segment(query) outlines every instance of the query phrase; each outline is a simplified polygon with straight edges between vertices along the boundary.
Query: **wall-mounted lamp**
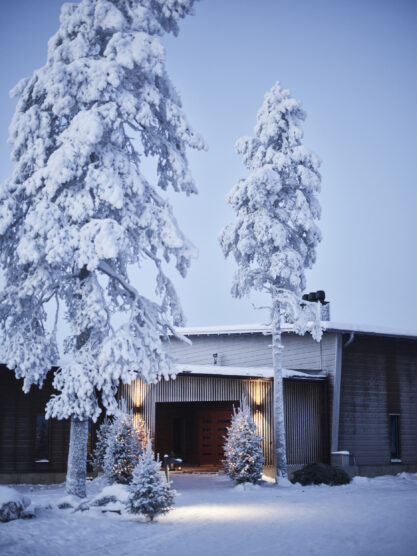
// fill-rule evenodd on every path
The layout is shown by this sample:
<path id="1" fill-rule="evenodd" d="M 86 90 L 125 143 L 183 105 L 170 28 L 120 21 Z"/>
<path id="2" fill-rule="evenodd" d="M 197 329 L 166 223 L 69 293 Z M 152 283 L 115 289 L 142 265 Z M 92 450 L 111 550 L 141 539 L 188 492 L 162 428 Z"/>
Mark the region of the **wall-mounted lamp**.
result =
<path id="1" fill-rule="evenodd" d="M 141 413 L 142 411 L 142 407 L 137 405 L 136 404 L 133 408 L 133 412 L 136 414 L 137 413 Z"/>
<path id="2" fill-rule="evenodd" d="M 212 354 L 213 358 L 213 364 L 216 365 L 217 365 L 218 359 L 218 353 L 214 353 Z"/>
<path id="3" fill-rule="evenodd" d="M 255 411 L 257 412 L 261 412 L 262 408 L 261 404 L 256 404 L 255 407 Z"/>

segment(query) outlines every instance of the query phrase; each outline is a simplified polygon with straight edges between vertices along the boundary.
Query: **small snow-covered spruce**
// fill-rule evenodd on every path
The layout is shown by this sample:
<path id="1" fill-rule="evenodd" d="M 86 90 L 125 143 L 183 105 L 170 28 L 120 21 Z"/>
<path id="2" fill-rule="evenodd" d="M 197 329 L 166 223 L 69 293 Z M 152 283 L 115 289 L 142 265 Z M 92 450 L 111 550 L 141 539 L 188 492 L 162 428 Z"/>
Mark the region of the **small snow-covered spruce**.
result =
<path id="1" fill-rule="evenodd" d="M 226 472 L 229 477 L 238 483 L 242 483 L 249 482 L 255 484 L 262 476 L 263 464 L 265 460 L 262 454 L 262 437 L 256 433 L 256 425 L 253 420 L 251 415 L 249 406 L 244 399 L 237 411 L 234 407 L 231 424 L 228 428 L 228 432 L 224 448 L 225 454 L 224 466 Z"/>
<path id="2" fill-rule="evenodd" d="M 276 83 L 266 95 L 257 116 L 254 138 L 243 137 L 236 142 L 236 151 L 241 154 L 248 171 L 247 177 L 238 181 L 226 198 L 236 212 L 236 219 L 224 229 L 219 238 L 225 256 L 232 254 L 238 266 L 233 283 L 232 294 L 239 298 L 255 290 L 267 292 L 271 297 L 271 316 L 273 341 L 275 440 L 275 451 L 277 466 L 276 480 L 287 477 L 282 376 L 282 356 L 281 325 L 283 321 L 292 323 L 294 332 L 303 334 L 309 329 L 318 342 L 321 338 L 319 304 L 313 303 L 300 304 L 302 292 L 305 288 L 305 269 L 311 268 L 316 258 L 316 248 L 322 236 L 317 224 L 320 214 L 320 208 L 317 196 L 320 189 L 319 159 L 303 146 L 301 123 L 306 116 L 298 101 L 291 97 L 290 92 Z"/>
<path id="3" fill-rule="evenodd" d="M 145 449 L 140 457 L 137 465 L 133 471 L 133 477 L 129 489 L 130 493 L 127 505 L 128 512 L 136 514 L 140 513 L 147 516 L 151 522 L 155 516 L 168 512 L 172 508 L 176 493 L 171 487 L 171 483 L 166 481 L 165 476 L 161 471 L 161 464 L 158 457 L 155 461 L 155 458 L 149 441 Z"/>
<path id="4" fill-rule="evenodd" d="M 167 74 L 161 37 L 166 33 L 178 34 L 178 21 L 193 12 L 194 0 L 86 0 L 62 5 L 59 30 L 49 41 L 46 65 L 18 83 L 12 93 L 19 98 L 10 131 L 14 168 L 11 177 L 0 186 L 0 264 L 5 282 L 0 297 L 0 360 L 22 378 L 26 393 L 33 383 L 41 386 L 50 368 L 60 362 L 53 384 L 58 393 L 47 403 L 47 417 L 72 418 L 67 473 L 67 493 L 85 497 L 88 419 L 97 420 L 102 408 L 110 415 L 116 410 L 115 394 L 120 383 L 129 383 L 139 376 L 149 382 L 174 373 L 173 360 L 165 352 L 160 341 L 184 321 L 174 286 L 166 274 L 165 263 L 173 259 L 180 274 L 184 277 L 196 250 L 180 231 L 170 205 L 159 193 L 170 188 L 188 195 L 197 192 L 186 160 L 186 147 L 204 149 L 203 141 L 191 128 L 182 110 L 181 101 Z M 157 302 L 144 297 L 130 282 L 128 267 L 140 271 L 146 260 L 155 266 Z M 65 358 L 58 352 L 57 329 L 65 318 L 72 333 L 64 341 Z M 143 159 L 150 156 L 157 162 L 156 178 L 149 181 L 144 173 Z M 46 305 L 57 308 L 54 325 L 48 327 Z M 116 328 L 112 316 L 125 313 L 125 322 Z"/>
<path id="5" fill-rule="evenodd" d="M 103 422 L 99 427 L 97 431 L 97 438 L 94 449 L 92 453 L 90 458 L 90 462 L 95 472 L 96 471 L 104 471 L 104 463 L 107 446 L 112 423 L 109 418 L 106 417 Z"/>
<path id="6" fill-rule="evenodd" d="M 144 434 L 144 423 L 141 422 L 139 429 L 135 428 L 133 417 L 130 413 L 124 412 L 119 412 L 114 419 L 108 431 L 106 438 L 106 446 L 103 461 L 103 468 L 108 481 L 123 484 L 129 484 L 132 479 L 132 472 L 137 463 L 146 441 Z"/>

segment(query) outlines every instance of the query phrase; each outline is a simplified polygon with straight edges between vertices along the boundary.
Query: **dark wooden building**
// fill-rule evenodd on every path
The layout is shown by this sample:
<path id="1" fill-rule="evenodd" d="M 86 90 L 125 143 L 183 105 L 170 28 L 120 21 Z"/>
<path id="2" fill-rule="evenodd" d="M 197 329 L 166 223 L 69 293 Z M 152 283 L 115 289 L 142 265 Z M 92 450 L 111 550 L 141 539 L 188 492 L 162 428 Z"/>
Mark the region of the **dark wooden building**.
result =
<path id="1" fill-rule="evenodd" d="M 52 383 L 52 371 L 48 376 L 42 389 L 32 386 L 29 394 L 25 394 L 22 389 L 22 381 L 15 378 L 14 372 L 1 365 L 0 370 L 0 482 L 6 483 L 13 482 L 41 482 L 45 479 L 49 482 L 58 482 L 63 481 L 65 477 L 69 439 L 69 422 L 65 420 L 45 419 L 45 405 L 53 392 Z"/>
<path id="2" fill-rule="evenodd" d="M 350 467 L 352 472 L 369 475 L 405 471 L 417 471 L 417 336 L 413 334 L 326 322 L 322 341 L 318 344 L 308 335 L 302 337 L 292 333 L 289 326 L 284 334 L 284 392 L 288 463 L 291 469 L 310 462 L 336 462 Z M 121 387 L 120 395 L 136 415 L 142 415 L 150 431 L 154 447 L 161 455 L 167 453 L 183 458 L 185 466 L 218 466 L 223 456 L 223 438 L 230 420 L 233 405 L 237 406 L 244 397 L 248 400 L 254 419 L 263 438 L 267 468 L 273 469 L 273 379 L 270 329 L 262 326 L 185 328 L 181 331 L 193 341 L 191 346 L 173 339 L 166 346 L 179 362 L 177 379 L 150 385 L 139 380 Z M 24 395 L 12 372 L 3 367 L 0 371 L 0 482 L 20 481 L 60 480 L 65 473 L 68 439 L 68 423 L 43 419 L 44 407 L 52 389 L 49 381 L 42 390 L 32 387 L 30 394 Z"/>

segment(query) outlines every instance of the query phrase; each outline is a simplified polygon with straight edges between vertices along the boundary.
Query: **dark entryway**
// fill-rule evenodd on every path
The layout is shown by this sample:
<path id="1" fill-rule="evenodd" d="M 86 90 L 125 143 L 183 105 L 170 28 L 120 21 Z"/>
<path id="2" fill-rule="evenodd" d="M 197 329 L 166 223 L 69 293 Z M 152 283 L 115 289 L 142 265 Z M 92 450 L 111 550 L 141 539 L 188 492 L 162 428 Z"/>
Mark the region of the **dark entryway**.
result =
<path id="1" fill-rule="evenodd" d="M 221 466 L 221 462 L 224 457 L 223 445 L 233 410 L 233 405 L 238 406 L 239 402 L 200 402 L 156 403 L 155 412 L 156 425 L 155 432 L 155 447 L 161 458 L 166 454 L 183 459 L 184 465 L 209 466 Z"/>

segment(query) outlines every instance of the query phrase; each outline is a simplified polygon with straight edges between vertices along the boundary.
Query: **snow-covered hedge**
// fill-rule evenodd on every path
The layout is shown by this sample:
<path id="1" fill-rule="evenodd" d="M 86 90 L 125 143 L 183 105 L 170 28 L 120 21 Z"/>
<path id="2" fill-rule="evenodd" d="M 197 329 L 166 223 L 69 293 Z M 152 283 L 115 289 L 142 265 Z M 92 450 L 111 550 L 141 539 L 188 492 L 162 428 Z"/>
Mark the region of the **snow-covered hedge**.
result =
<path id="1" fill-rule="evenodd" d="M 0 522 L 6 522 L 23 517 L 24 511 L 30 504 L 30 499 L 24 496 L 14 489 L 6 486 L 0 486 Z"/>

